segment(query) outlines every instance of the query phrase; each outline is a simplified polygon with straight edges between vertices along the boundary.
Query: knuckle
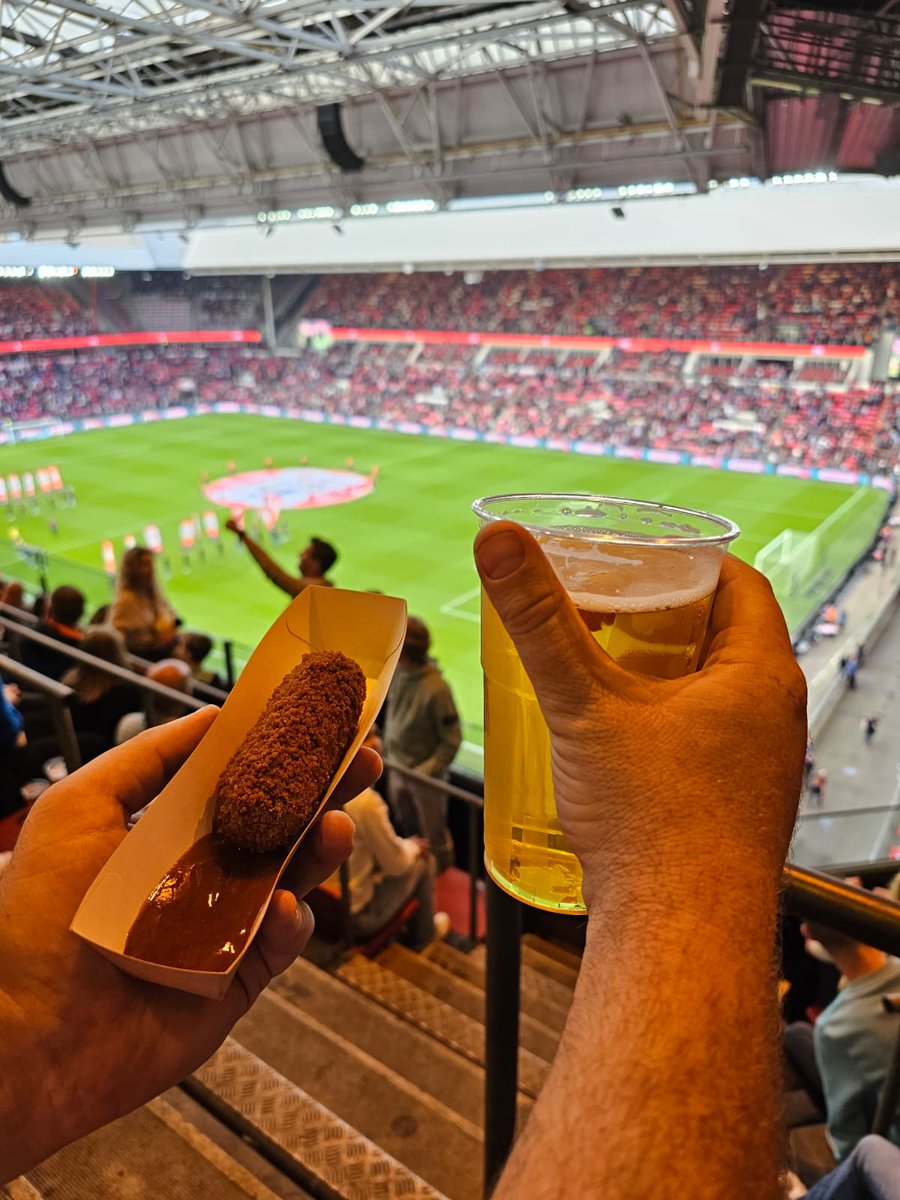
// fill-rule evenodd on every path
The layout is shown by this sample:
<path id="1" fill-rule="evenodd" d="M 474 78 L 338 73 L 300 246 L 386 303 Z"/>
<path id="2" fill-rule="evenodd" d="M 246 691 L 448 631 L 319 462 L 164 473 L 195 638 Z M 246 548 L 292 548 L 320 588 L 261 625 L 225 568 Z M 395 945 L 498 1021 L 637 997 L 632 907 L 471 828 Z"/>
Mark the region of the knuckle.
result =
<path id="1" fill-rule="evenodd" d="M 548 593 L 535 597 L 526 590 L 515 592 L 506 607 L 505 623 L 512 636 L 531 638 L 557 622 L 564 613 L 565 598 L 563 593 Z"/>

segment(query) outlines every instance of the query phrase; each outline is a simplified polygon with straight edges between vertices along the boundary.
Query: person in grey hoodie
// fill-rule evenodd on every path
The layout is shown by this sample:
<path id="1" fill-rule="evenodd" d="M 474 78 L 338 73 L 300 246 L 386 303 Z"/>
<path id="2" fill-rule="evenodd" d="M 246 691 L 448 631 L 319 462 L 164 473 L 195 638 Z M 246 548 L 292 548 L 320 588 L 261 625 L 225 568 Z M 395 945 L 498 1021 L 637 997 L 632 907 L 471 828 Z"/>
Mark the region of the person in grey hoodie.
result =
<path id="1" fill-rule="evenodd" d="M 435 779 L 444 779 L 461 743 L 461 724 L 452 691 L 428 653 L 431 641 L 428 627 L 418 617 L 410 617 L 402 650 L 386 702 L 384 747 L 386 760 Z M 395 817 L 403 834 L 426 837 L 441 871 L 453 863 L 453 843 L 447 824 L 447 797 L 432 785 L 392 771 L 389 776 L 389 797 Z"/>

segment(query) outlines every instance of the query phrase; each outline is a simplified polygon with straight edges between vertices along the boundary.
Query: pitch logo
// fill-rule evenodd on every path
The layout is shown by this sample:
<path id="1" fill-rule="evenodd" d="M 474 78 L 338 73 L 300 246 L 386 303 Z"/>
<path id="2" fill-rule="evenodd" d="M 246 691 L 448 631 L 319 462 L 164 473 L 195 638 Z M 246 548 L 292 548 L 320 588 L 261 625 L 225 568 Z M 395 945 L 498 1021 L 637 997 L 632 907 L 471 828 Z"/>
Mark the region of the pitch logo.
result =
<path id="1" fill-rule="evenodd" d="M 349 470 L 334 470 L 305 467 L 292 467 L 279 469 L 259 470 L 220 477 L 206 484 L 203 490 L 209 501 L 220 507 L 269 510 L 274 502 L 283 510 L 305 509 L 337 505 L 358 499 L 373 491 L 374 476 L 365 476 Z"/>

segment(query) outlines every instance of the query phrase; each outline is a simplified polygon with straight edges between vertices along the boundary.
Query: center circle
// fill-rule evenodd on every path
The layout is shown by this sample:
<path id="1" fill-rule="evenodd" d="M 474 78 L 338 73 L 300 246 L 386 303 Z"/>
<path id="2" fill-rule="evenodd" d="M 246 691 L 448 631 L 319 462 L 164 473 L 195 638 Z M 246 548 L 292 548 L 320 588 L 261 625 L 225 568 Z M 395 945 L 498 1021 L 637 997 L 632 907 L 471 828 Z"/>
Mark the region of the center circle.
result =
<path id="1" fill-rule="evenodd" d="M 213 504 L 234 509 L 253 509 L 263 511 L 271 508 L 274 500 L 280 509 L 293 510 L 332 506 L 356 500 L 370 493 L 374 486 L 374 474 L 367 476 L 348 470 L 336 470 L 307 467 L 287 467 L 246 472 L 220 477 L 204 485 L 204 494 Z"/>

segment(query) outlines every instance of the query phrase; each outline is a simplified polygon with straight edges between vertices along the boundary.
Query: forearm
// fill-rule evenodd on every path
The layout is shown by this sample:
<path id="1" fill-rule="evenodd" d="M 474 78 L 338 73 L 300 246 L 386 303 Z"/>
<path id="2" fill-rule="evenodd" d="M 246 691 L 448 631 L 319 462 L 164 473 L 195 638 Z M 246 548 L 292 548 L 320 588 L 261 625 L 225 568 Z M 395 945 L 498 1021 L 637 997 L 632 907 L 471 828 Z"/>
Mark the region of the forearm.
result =
<path id="1" fill-rule="evenodd" d="M 291 576 L 280 567 L 255 541 L 246 534 L 242 534 L 241 539 L 254 560 L 269 580 L 289 595 L 297 596 L 304 586 L 302 581 Z"/>
<path id="2" fill-rule="evenodd" d="M 572 1196 L 672 1200 L 752 1196 L 756 1200 L 779 1196 L 779 1081 L 773 949 L 777 906 L 775 878 L 741 870 L 729 878 L 729 862 L 720 860 L 688 881 L 662 869 L 642 894 L 624 879 L 598 901 L 589 923 L 587 947 L 572 1009 L 554 1066 L 535 1109 L 495 1193 L 495 1200 L 564 1200 Z"/>
<path id="3" fill-rule="evenodd" d="M 443 738 L 429 757 L 414 768 L 425 775 L 436 776 L 442 775 L 455 758 L 462 739 L 458 735 L 453 738 Z"/>
<path id="4" fill-rule="evenodd" d="M 4 1046 L 0 1062 L 0 1185 L 33 1168 L 84 1131 L 71 1128 L 72 1114 L 51 1068 L 44 1062 L 40 1044 L 31 1038 L 25 1013 L 8 1015 L 4 1012 L 0 1019 L 0 1037 Z"/>

